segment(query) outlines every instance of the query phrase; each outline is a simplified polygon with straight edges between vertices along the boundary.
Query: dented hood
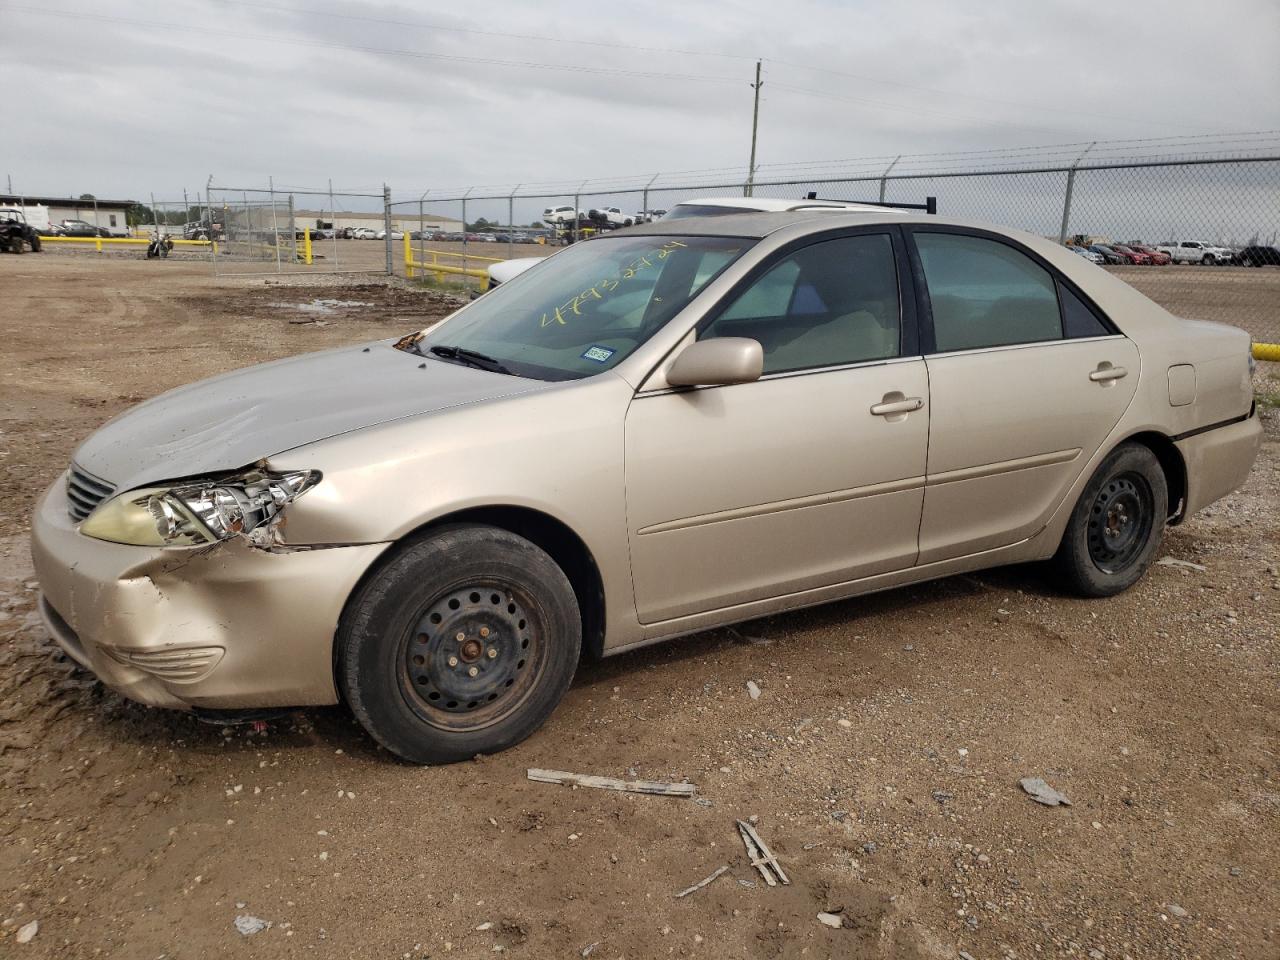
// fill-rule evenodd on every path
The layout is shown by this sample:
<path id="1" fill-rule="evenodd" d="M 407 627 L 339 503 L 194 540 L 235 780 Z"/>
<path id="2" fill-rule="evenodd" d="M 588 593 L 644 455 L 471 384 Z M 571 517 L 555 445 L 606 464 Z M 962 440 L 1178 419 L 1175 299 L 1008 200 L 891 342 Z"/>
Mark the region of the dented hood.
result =
<path id="1" fill-rule="evenodd" d="M 175 389 L 137 406 L 110 421 L 80 445 L 72 458 L 80 467 L 122 490 L 153 483 L 240 468 L 259 460 L 305 444 L 391 420 L 546 388 L 543 382 L 487 372 L 398 350 L 389 341 L 311 354 L 251 367 Z"/>

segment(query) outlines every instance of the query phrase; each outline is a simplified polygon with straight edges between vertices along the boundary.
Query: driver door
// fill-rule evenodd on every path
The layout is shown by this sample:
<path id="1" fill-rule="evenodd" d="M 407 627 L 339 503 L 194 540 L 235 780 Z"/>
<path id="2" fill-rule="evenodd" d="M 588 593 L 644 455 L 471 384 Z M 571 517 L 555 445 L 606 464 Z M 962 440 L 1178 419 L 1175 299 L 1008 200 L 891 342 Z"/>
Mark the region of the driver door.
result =
<path id="1" fill-rule="evenodd" d="M 641 391 L 629 408 L 624 432 L 629 537 L 639 619 L 648 624 L 910 567 L 916 560 L 928 438 L 928 381 L 924 361 L 902 342 L 915 343 L 913 317 L 904 322 L 900 235 L 891 226 L 859 230 L 780 254 L 699 331 L 698 337 L 745 336 L 760 340 L 765 354 L 764 375 L 756 382 L 698 389 Z"/>

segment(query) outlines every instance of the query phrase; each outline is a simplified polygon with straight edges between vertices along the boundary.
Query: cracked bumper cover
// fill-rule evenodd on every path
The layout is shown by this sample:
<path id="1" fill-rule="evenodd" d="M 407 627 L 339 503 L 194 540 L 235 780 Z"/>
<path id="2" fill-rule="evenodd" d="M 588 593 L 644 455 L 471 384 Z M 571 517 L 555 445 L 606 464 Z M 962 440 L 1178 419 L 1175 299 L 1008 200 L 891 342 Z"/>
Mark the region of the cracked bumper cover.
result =
<path id="1" fill-rule="evenodd" d="M 332 644 L 341 610 L 356 583 L 387 545 L 373 544 L 269 552 L 237 539 L 199 548 L 161 549 L 116 544 L 82 536 L 68 513 L 63 477 L 43 496 L 32 522 L 32 558 L 41 590 L 40 611 L 53 637 L 66 652 L 120 694 L 153 707 L 222 709 L 332 704 L 338 700 L 333 677 Z"/>

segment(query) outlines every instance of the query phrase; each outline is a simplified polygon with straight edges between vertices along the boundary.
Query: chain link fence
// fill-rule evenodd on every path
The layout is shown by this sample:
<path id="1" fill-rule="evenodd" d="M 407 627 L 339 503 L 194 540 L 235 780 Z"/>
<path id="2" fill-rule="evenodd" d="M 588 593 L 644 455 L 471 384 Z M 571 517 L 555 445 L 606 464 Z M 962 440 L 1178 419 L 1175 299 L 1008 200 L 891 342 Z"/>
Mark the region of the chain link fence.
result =
<path id="1" fill-rule="evenodd" d="M 1280 240 L 1280 142 L 1272 149 L 1213 155 L 1200 151 L 1172 157 L 1117 158 L 1117 150 L 1095 144 L 1067 153 L 1008 158 L 1011 162 L 966 169 L 966 157 L 890 158 L 836 175 L 757 176 L 750 184 L 745 178 L 671 175 L 498 190 L 477 188 L 388 204 L 389 216 L 405 224 L 411 237 L 407 256 L 396 255 L 397 272 L 424 262 L 462 266 L 461 274 L 437 273 L 450 282 L 478 283 L 491 260 L 550 253 L 536 244 L 557 245 L 601 231 L 659 216 L 678 203 L 705 197 L 746 196 L 802 199 L 811 194 L 823 199 L 920 204 L 935 196 L 939 215 L 1015 227 L 1107 258 L 1107 268 L 1177 315 L 1224 322 L 1246 328 L 1258 342 L 1280 343 L 1280 264 L 1256 267 L 1250 248 L 1275 248 Z M 1178 250 L 1186 242 L 1213 253 L 1169 263 L 1155 248 Z"/>
<path id="2" fill-rule="evenodd" d="M 218 187 L 209 182 L 204 210 L 199 220 L 186 226 L 188 234 L 214 240 L 208 252 L 215 275 L 237 275 L 261 273 L 338 273 L 391 272 L 392 231 L 387 228 L 388 192 L 368 193 L 297 189 Z"/>

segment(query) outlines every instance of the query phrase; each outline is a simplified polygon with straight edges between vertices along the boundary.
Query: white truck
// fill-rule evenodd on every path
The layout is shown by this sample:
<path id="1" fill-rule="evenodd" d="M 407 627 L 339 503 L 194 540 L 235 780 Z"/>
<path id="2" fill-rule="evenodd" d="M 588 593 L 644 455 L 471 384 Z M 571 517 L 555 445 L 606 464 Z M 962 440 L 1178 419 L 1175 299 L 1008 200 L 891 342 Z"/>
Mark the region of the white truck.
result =
<path id="1" fill-rule="evenodd" d="M 1197 263 L 1207 265 L 1231 264 L 1235 253 L 1228 248 L 1197 240 L 1185 240 L 1183 241 L 1173 241 L 1156 245 L 1156 249 L 1169 255 L 1173 264 L 1184 263 Z"/>

